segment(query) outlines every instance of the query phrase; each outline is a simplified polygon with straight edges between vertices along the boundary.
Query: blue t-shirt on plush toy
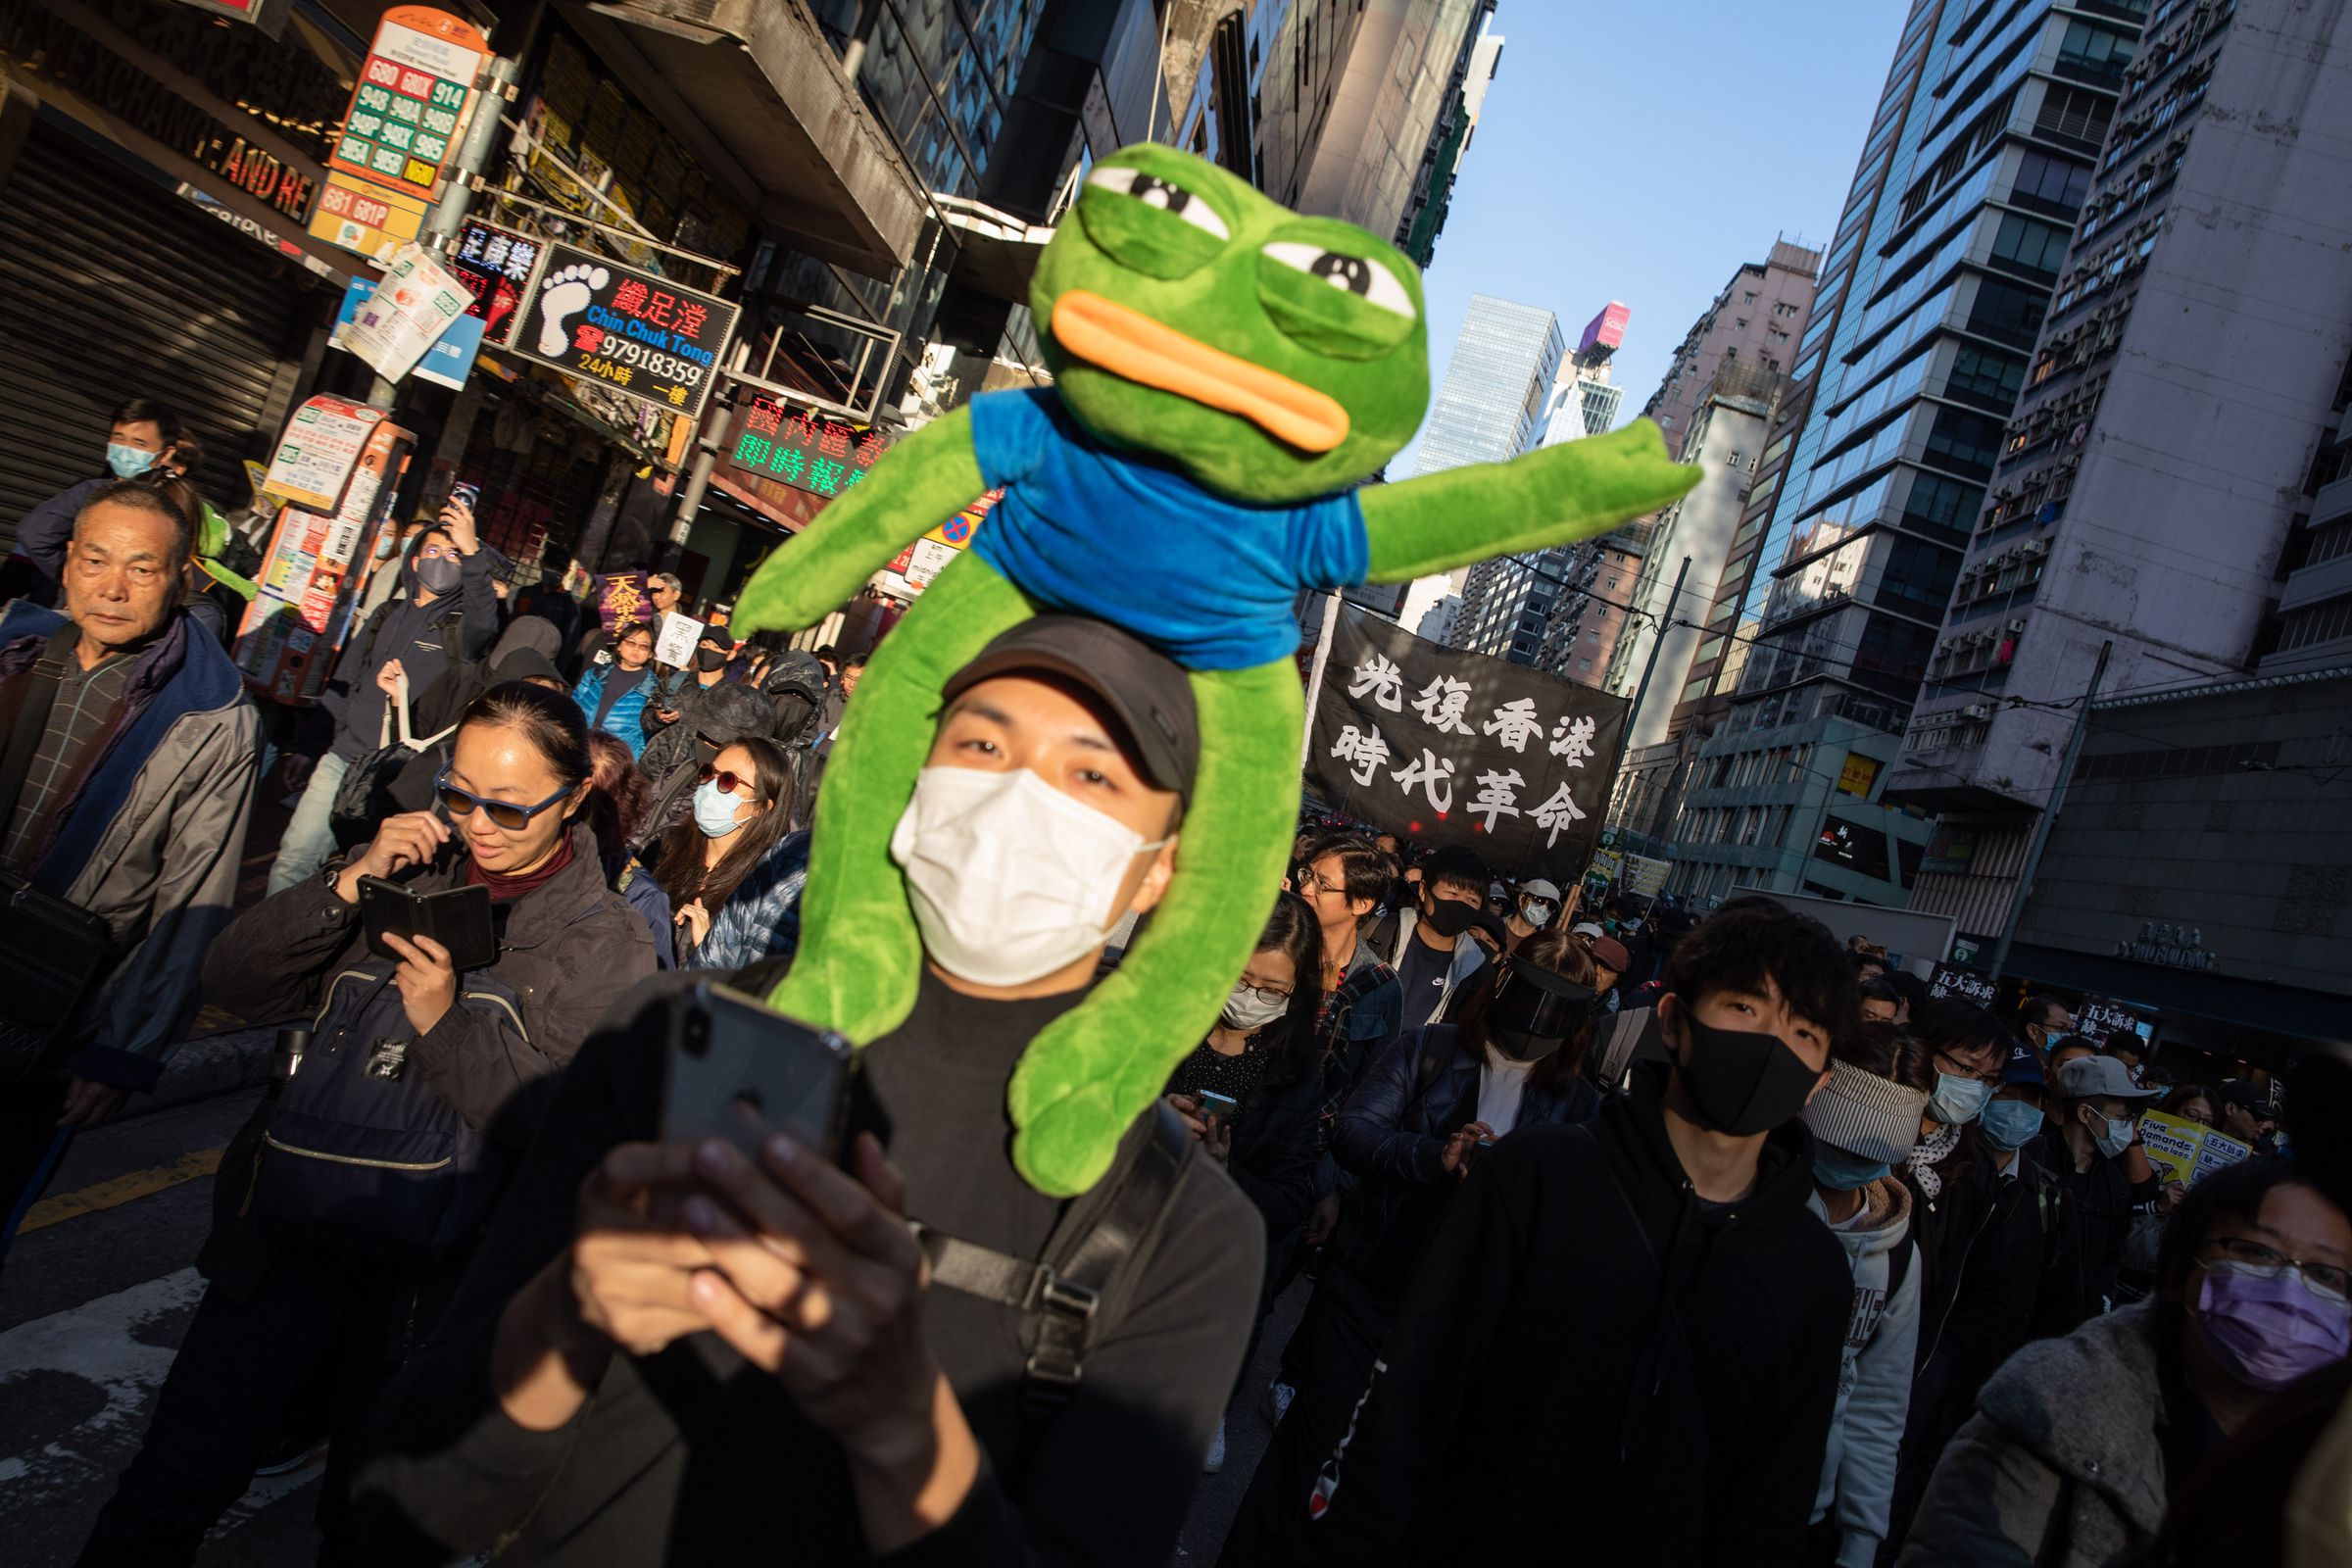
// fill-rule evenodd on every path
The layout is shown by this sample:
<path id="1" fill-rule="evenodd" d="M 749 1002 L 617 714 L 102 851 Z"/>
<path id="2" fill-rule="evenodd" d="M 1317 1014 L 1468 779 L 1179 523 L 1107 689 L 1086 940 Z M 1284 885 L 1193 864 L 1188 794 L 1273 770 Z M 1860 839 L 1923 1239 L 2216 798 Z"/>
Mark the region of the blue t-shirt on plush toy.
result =
<path id="1" fill-rule="evenodd" d="M 1121 625 L 1190 669 L 1239 669 L 1291 658 L 1299 638 L 1292 607 L 1298 590 L 1338 588 L 1361 582 L 1369 568 L 1369 540 L 1360 507 L 1352 491 L 1295 506 L 1247 506 L 1217 497 L 1172 468 L 1102 446 L 1071 419 L 1051 390 L 986 394 L 970 404 L 973 446 L 984 481 L 1006 492 L 979 528 L 973 548 L 983 560 L 1047 609 L 1099 616 Z"/>

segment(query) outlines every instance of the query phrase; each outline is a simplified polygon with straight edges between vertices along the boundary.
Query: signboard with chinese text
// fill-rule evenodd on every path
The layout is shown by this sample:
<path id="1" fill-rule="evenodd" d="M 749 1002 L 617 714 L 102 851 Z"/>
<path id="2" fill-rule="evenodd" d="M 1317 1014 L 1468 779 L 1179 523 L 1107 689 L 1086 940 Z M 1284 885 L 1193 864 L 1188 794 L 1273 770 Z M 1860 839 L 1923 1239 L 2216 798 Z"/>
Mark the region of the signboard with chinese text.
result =
<path id="1" fill-rule="evenodd" d="M 412 242 L 395 254 L 383 277 L 357 306 L 339 335 L 340 346 L 360 357 L 387 380 L 396 382 L 405 377 L 465 311 L 471 291 L 448 273 L 424 248 Z"/>
<path id="2" fill-rule="evenodd" d="M 2252 1152 L 2251 1147 L 2195 1121 L 2162 1111 L 2149 1111 L 2139 1119 L 2139 1134 L 2144 1154 L 2166 1184 L 2187 1187 L 2207 1173 L 2246 1159 Z"/>
<path id="3" fill-rule="evenodd" d="M 482 34 L 463 19 L 426 7 L 403 6 L 384 12 L 370 50 L 360 68 L 351 102 L 329 160 L 330 166 L 399 193 L 429 200 L 447 163 L 456 153 L 468 103 L 488 50 Z"/>
<path id="4" fill-rule="evenodd" d="M 536 267 L 543 241 L 470 219 L 461 226 L 454 249 L 445 264 L 453 274 L 469 287 L 475 297 L 467 312 L 484 321 L 484 341 L 495 346 L 506 346 L 517 316 L 521 292 Z"/>
<path id="5" fill-rule="evenodd" d="M 510 334 L 510 350 L 617 394 L 692 419 L 699 416 L 710 392 L 716 361 L 728 343 L 739 313 L 737 306 L 564 243 L 547 244 Z"/>
<path id="6" fill-rule="evenodd" d="M 1929 982 L 1929 995 L 1933 998 L 1954 998 L 1987 1008 L 1993 1007 L 1997 990 L 1989 978 L 1954 963 L 1936 963 Z"/>
<path id="7" fill-rule="evenodd" d="M 414 435 L 371 409 L 362 411 L 372 415 L 339 504 L 316 510 L 290 505 L 281 511 L 233 646 L 233 660 L 258 693 L 280 703 L 306 705 L 315 700 L 349 626 L 353 606 L 375 557 L 374 542 L 394 528 L 390 511 L 414 442 Z M 296 417 L 323 400 L 314 399 Z"/>
<path id="8" fill-rule="evenodd" d="M 793 410 L 767 397 L 747 393 L 736 411 L 720 453 L 720 464 L 828 499 L 836 497 L 855 485 L 887 448 L 888 441 L 877 429 L 863 429 L 811 413 Z M 942 535 L 942 543 L 957 544 Z"/>
<path id="9" fill-rule="evenodd" d="M 460 390 L 466 384 L 482 344 L 483 320 L 471 316 L 460 315 L 416 363 L 412 373 L 417 378 Z M 371 296 L 376 283 L 370 278 L 359 275 L 348 282 L 331 342 L 342 347 L 341 332 L 355 319 L 360 309 Z"/>
<path id="10" fill-rule="evenodd" d="M 339 171 L 330 171 L 307 231 L 313 236 L 370 259 L 382 261 L 420 234 L 427 204 L 419 199 L 398 194 Z"/>
<path id="11" fill-rule="evenodd" d="M 603 628 L 609 635 L 620 625 L 650 620 L 652 611 L 650 595 L 650 572 L 644 569 L 606 574 L 598 578 L 596 587 L 598 613 Z"/>
<path id="12" fill-rule="evenodd" d="M 1536 669 L 1439 646 L 1353 607 L 1342 604 L 1314 714 L 1304 783 L 1338 810 L 1430 844 L 1455 844 L 1477 851 L 1498 873 L 1574 879 L 1588 862 L 1597 840 L 1628 705 L 1624 700 Z"/>
<path id="13" fill-rule="evenodd" d="M 693 663 L 699 643 L 705 632 L 705 623 L 673 611 L 663 614 L 661 620 L 654 657 L 657 662 L 677 668 L 683 668 Z"/>
<path id="14" fill-rule="evenodd" d="M 385 411 L 323 395 L 312 398 L 294 412 L 274 453 L 264 485 L 270 493 L 292 506 L 330 514 L 338 509 L 373 424 L 385 418 Z"/>

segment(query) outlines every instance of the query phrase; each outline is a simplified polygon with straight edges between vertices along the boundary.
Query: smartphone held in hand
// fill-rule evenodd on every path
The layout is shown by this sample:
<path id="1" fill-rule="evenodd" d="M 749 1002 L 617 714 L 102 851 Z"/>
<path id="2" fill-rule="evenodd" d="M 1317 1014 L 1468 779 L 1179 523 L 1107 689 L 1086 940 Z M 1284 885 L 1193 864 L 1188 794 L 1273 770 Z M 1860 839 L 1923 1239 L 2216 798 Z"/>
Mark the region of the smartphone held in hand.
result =
<path id="1" fill-rule="evenodd" d="M 1198 1108 L 1198 1114 L 1207 1132 L 1213 1135 L 1219 1125 L 1226 1125 L 1238 1107 L 1238 1101 L 1233 1097 L 1207 1091 L 1197 1091 L 1194 1096 Z"/>
<path id="2" fill-rule="evenodd" d="M 400 956 L 385 939 L 388 933 L 412 942 L 420 937 L 429 938 L 448 951 L 453 969 L 462 972 L 491 967 L 497 957 L 497 941 L 492 917 L 490 890 L 484 885 L 466 886 L 419 894 L 382 878 L 363 875 L 358 882 L 359 906 L 369 953 L 397 960 Z"/>
<path id="3" fill-rule="evenodd" d="M 757 1162 L 760 1142 L 771 1132 L 783 1132 L 830 1159 L 837 1159 L 848 1113 L 854 1052 L 847 1038 L 777 1014 L 751 997 L 706 982 L 684 993 L 678 1001 L 667 1058 L 662 1124 L 663 1141 L 681 1143 L 715 1137 L 733 1144 Z"/>

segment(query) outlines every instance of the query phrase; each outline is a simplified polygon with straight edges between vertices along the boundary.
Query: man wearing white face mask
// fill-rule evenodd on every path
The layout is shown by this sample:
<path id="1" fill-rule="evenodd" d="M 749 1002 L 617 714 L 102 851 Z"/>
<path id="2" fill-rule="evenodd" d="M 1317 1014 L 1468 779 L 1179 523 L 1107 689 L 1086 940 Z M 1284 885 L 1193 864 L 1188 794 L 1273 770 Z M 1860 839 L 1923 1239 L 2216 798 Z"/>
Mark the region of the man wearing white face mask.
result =
<path id="1" fill-rule="evenodd" d="M 1515 906 L 1504 920 L 1508 950 L 1514 952 L 1527 937 L 1547 926 L 1560 907 L 1560 891 L 1555 884 L 1544 878 L 1533 878 L 1521 885 Z"/>
<path id="2" fill-rule="evenodd" d="M 622 1004 L 576 1057 L 491 1239 L 435 1344 L 410 1361 L 379 1408 L 377 1454 L 356 1491 L 441 1557 L 466 1556 L 513 1535 L 523 1558 L 586 1562 L 732 1562 L 761 1540 L 801 1561 L 1161 1561 L 1169 1555 L 1252 1324 L 1264 1243 L 1253 1206 L 1188 1138 L 1152 1220 L 1125 1233 L 1135 1260 L 1126 1288 L 1091 1297 L 1083 1374 L 1052 1387 L 1027 1352 L 1030 1310 L 970 1280 L 973 1249 L 1026 1283 L 1068 1204 L 1029 1186 L 1011 1163 L 1007 1091 L 1030 1040 L 1084 998 L 1115 918 L 1159 901 L 1200 759 L 1199 725 L 1184 671 L 1112 626 L 1049 615 L 1005 633 L 950 680 L 931 751 L 895 840 L 924 947 L 923 976 L 908 1019 L 859 1053 L 861 1120 L 888 1133 L 888 1155 L 863 1133 L 834 1162 L 772 1139 L 756 1164 L 729 1145 L 659 1143 L 663 1054 L 634 1030 L 658 1009 L 658 984 Z M 680 1352 L 712 1369 L 677 1382 Z M 956 1246 L 926 1272 L 924 1248 Z"/>

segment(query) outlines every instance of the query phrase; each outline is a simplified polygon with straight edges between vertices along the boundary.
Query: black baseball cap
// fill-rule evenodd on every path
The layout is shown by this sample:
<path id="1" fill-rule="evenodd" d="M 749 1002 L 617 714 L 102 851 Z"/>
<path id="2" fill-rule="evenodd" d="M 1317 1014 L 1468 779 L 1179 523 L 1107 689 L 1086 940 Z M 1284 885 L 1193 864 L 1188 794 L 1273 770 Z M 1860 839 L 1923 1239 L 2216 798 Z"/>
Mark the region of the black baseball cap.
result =
<path id="1" fill-rule="evenodd" d="M 947 682 L 943 695 L 949 703 L 976 684 L 1002 675 L 1042 671 L 1064 679 L 1096 697 L 1126 733 L 1145 774 L 1155 787 L 1174 791 L 1189 803 L 1200 757 L 1198 717 L 1189 677 L 1180 666 L 1122 629 L 1093 617 L 1047 613 L 1030 619 L 997 637 Z"/>

